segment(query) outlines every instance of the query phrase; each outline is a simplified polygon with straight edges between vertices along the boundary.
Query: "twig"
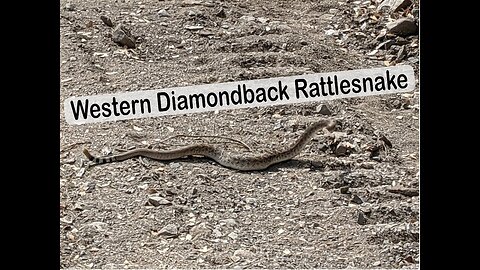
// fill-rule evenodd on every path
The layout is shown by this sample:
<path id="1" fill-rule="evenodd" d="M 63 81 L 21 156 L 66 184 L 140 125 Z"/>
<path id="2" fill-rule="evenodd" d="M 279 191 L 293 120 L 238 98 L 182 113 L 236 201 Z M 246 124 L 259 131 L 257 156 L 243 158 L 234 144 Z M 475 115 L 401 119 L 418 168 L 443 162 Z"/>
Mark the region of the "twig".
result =
<path id="1" fill-rule="evenodd" d="M 202 137 L 211 138 L 219 138 L 229 140 L 237 143 L 241 145 L 250 151 L 252 151 L 251 147 L 249 146 L 245 143 L 239 140 L 224 136 L 212 135 L 191 135 L 179 134 L 167 138 L 163 140 L 159 141 L 159 143 L 166 143 L 164 142 L 178 137 L 183 137 L 198 138 Z"/>

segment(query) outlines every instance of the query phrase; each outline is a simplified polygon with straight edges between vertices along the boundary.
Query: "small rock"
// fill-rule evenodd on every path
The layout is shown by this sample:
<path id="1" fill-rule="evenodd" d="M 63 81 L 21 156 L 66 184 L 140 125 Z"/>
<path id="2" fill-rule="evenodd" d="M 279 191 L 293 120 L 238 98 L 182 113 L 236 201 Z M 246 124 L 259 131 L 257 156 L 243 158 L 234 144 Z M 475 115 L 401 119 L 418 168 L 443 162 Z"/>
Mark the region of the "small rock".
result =
<path id="1" fill-rule="evenodd" d="M 320 104 L 322 105 L 317 106 L 316 110 L 319 114 L 324 115 L 331 115 L 332 113 L 331 111 L 326 104 Z"/>
<path id="2" fill-rule="evenodd" d="M 245 202 L 248 204 L 255 204 L 257 200 L 255 199 L 257 198 L 253 198 L 247 197 L 246 199 L 245 197 Z"/>
<path id="3" fill-rule="evenodd" d="M 336 16 L 333 14 L 329 14 L 325 13 L 321 15 L 320 15 L 319 19 L 325 21 L 330 21 Z"/>
<path id="4" fill-rule="evenodd" d="M 339 9 L 334 8 L 330 8 L 329 11 L 330 14 L 334 14 L 339 12 Z"/>
<path id="5" fill-rule="evenodd" d="M 169 167 L 172 169 L 177 169 L 181 168 L 181 164 L 180 164 L 177 162 L 173 162 L 169 164 Z"/>
<path id="6" fill-rule="evenodd" d="M 381 262 L 379 261 L 375 261 L 372 265 L 372 266 L 377 267 L 381 265 Z"/>
<path id="7" fill-rule="evenodd" d="M 73 220 L 67 217 L 62 217 L 64 218 L 60 218 L 60 221 L 67 224 L 72 224 L 73 222 Z"/>
<path id="8" fill-rule="evenodd" d="M 260 17 L 256 18 L 257 20 L 258 21 L 261 23 L 265 24 L 266 23 L 270 20 L 268 19 L 263 17 Z"/>
<path id="9" fill-rule="evenodd" d="M 223 235 L 220 230 L 216 229 L 213 229 L 212 232 L 213 236 L 216 236 L 214 237 L 219 238 L 223 236 Z"/>
<path id="10" fill-rule="evenodd" d="M 327 36 L 334 35 L 332 36 L 336 36 L 340 33 L 339 32 L 338 30 L 330 29 L 328 30 L 326 30 L 325 33 Z"/>
<path id="11" fill-rule="evenodd" d="M 202 222 L 190 228 L 189 232 L 193 237 L 193 239 L 202 238 L 200 237 L 205 237 L 209 234 L 210 234 L 212 230 L 211 231 L 210 225 L 206 222 Z M 191 221 L 195 222 L 194 220 Z M 196 218 L 191 218 L 194 219 Z"/>
<path id="12" fill-rule="evenodd" d="M 241 258 L 250 258 L 254 256 L 254 253 L 248 250 L 240 249 L 239 249 L 235 251 L 233 255 Z"/>
<path id="13" fill-rule="evenodd" d="M 404 259 L 408 262 L 411 263 L 415 263 L 415 259 L 410 255 L 409 255 Z"/>
<path id="14" fill-rule="evenodd" d="M 192 17 L 202 14 L 198 11 L 191 10 L 187 10 L 189 11 L 185 12 L 186 15 Z"/>
<path id="15" fill-rule="evenodd" d="M 380 11 L 385 10 L 389 12 L 396 12 L 402 9 L 407 7 L 411 4 L 411 0 L 385 0 L 377 7 L 377 11 Z"/>
<path id="16" fill-rule="evenodd" d="M 354 150 L 354 145 L 348 142 L 340 142 L 337 146 L 337 147 L 335 151 L 335 155 L 338 156 L 344 156 L 350 153 Z"/>
<path id="17" fill-rule="evenodd" d="M 356 195 L 355 194 L 351 200 L 352 202 L 358 204 L 362 204 L 363 202 L 363 200 L 358 196 Z"/>
<path id="18" fill-rule="evenodd" d="M 80 203 L 76 202 L 78 203 L 75 203 L 74 208 L 74 210 L 79 211 L 83 211 L 84 209 L 84 205 Z"/>
<path id="19" fill-rule="evenodd" d="M 361 225 L 365 225 L 367 222 L 367 220 L 364 215 L 363 212 L 359 212 L 358 215 L 357 223 Z"/>
<path id="20" fill-rule="evenodd" d="M 397 60 L 396 58 L 397 63 L 403 60 L 407 55 L 407 50 L 405 45 L 402 45 L 400 49 L 397 54 Z"/>
<path id="21" fill-rule="evenodd" d="M 158 234 L 166 238 L 171 238 L 176 237 L 178 236 L 178 232 L 177 227 L 173 224 L 168 224 L 160 230 Z"/>
<path id="22" fill-rule="evenodd" d="M 374 162 L 367 162 L 369 161 L 360 163 L 359 167 L 365 169 L 374 169 L 374 166 L 377 164 Z"/>
<path id="23" fill-rule="evenodd" d="M 340 187 L 340 193 L 343 194 L 350 194 L 351 192 L 349 190 L 349 186 L 344 186 Z"/>
<path id="24" fill-rule="evenodd" d="M 391 142 L 384 136 L 386 135 L 381 135 L 379 139 L 380 140 L 384 142 L 385 144 L 386 145 L 390 148 L 394 147 L 393 146 Z"/>
<path id="25" fill-rule="evenodd" d="M 178 194 L 178 191 L 174 188 L 166 188 L 164 191 L 167 196 L 173 196 Z"/>
<path id="26" fill-rule="evenodd" d="M 149 196 L 148 202 L 152 205 L 156 207 L 160 206 L 161 205 L 170 205 L 172 204 L 171 201 L 168 200 L 162 197 L 158 196 L 151 196 L 150 198 Z"/>
<path id="27" fill-rule="evenodd" d="M 306 40 L 302 40 L 301 39 L 300 44 L 304 46 L 307 45 L 308 45 L 308 42 Z"/>
<path id="28" fill-rule="evenodd" d="M 232 232 L 228 234 L 228 237 L 232 239 L 233 239 L 233 240 L 238 238 L 238 234 L 234 232 Z"/>
<path id="29" fill-rule="evenodd" d="M 235 219 L 222 219 L 224 220 L 220 220 L 219 222 L 224 224 L 228 226 L 232 226 L 232 227 L 237 225 L 237 221 L 236 223 Z"/>
<path id="30" fill-rule="evenodd" d="M 220 9 L 216 14 L 215 12 L 215 16 L 222 18 L 226 18 L 226 14 L 224 10 L 225 9 Z"/>
<path id="31" fill-rule="evenodd" d="M 413 19 L 409 18 L 400 18 L 393 22 L 387 23 L 386 26 L 388 30 L 388 33 L 400 36 L 407 36 L 415 34 L 418 32 L 418 27 Z"/>
<path id="32" fill-rule="evenodd" d="M 284 255 L 286 256 L 290 256 L 291 255 L 291 251 L 289 249 L 285 249 L 283 252 Z"/>
<path id="33" fill-rule="evenodd" d="M 120 24 L 118 24 L 114 29 L 112 33 L 112 39 L 114 42 L 123 46 L 127 46 L 129 48 L 135 48 L 136 46 L 134 39 L 130 32 L 124 25 Z"/>
<path id="34" fill-rule="evenodd" d="M 419 190 L 415 188 L 399 187 L 392 187 L 387 189 L 388 192 L 399 194 L 410 197 L 415 196 L 419 196 Z"/>
<path id="35" fill-rule="evenodd" d="M 197 25 L 186 25 L 184 28 L 188 30 L 194 31 L 196 30 L 200 30 L 204 28 L 203 26 Z"/>
<path id="36" fill-rule="evenodd" d="M 109 17 L 102 15 L 101 14 L 100 18 L 104 24 L 110 27 L 113 27 L 113 23 Z"/>
<path id="37" fill-rule="evenodd" d="M 168 10 L 162 9 L 158 11 L 157 14 L 159 17 L 170 17 L 170 14 L 166 11 Z"/>
<path id="38" fill-rule="evenodd" d="M 253 16 L 244 15 L 240 17 L 240 20 L 248 21 L 252 21 L 251 22 L 255 21 L 255 17 Z"/>
<path id="39" fill-rule="evenodd" d="M 92 190 L 94 190 L 96 186 L 95 182 L 89 182 L 91 183 L 87 183 L 85 187 L 85 191 L 86 193 L 90 193 L 94 191 Z"/>
<path id="40" fill-rule="evenodd" d="M 319 143 L 318 146 L 317 146 L 320 151 L 326 151 L 330 148 L 329 147 L 327 144 L 323 143 Z"/>
<path id="41" fill-rule="evenodd" d="M 242 259 L 238 256 L 232 255 L 231 257 L 230 255 L 230 259 L 234 262 L 237 262 L 241 260 Z"/>
<path id="42" fill-rule="evenodd" d="M 74 11 L 75 9 L 75 5 L 71 4 L 72 3 L 67 3 L 65 6 L 65 10 L 70 11 Z"/>
<path id="43" fill-rule="evenodd" d="M 197 33 L 201 36 L 209 36 L 214 35 L 214 33 L 210 31 L 206 30 L 202 30 Z"/>

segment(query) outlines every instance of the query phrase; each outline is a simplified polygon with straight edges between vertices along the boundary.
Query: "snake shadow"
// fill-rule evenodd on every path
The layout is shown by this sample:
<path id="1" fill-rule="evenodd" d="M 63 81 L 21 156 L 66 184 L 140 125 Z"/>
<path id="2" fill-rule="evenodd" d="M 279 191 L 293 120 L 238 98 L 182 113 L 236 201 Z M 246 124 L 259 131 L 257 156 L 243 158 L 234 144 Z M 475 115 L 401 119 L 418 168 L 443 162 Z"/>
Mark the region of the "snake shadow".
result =
<path id="1" fill-rule="evenodd" d="M 226 168 L 230 170 L 238 173 L 249 174 L 256 172 L 277 172 L 282 169 L 289 168 L 304 169 L 308 168 L 312 171 L 324 171 L 325 165 L 318 161 L 305 160 L 299 159 L 292 159 L 280 162 L 272 165 L 265 169 L 261 170 L 252 170 L 246 171 L 238 170 L 226 167 L 219 164 L 212 160 L 201 157 L 188 156 L 174 161 L 155 161 L 167 164 L 174 162 L 182 161 L 194 164 L 203 165 L 207 164 L 211 164 L 219 167 Z"/>

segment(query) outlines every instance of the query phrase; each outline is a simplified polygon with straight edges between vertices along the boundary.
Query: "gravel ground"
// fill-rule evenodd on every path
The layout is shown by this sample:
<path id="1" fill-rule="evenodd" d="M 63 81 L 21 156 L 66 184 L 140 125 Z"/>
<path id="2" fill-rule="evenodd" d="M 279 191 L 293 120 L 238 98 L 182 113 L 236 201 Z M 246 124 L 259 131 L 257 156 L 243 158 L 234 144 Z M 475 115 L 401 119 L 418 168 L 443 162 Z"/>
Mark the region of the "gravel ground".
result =
<path id="1" fill-rule="evenodd" d="M 68 97 L 156 89 L 181 86 L 405 64 L 413 66 L 418 77 L 418 34 L 400 36 L 385 34 L 386 24 L 403 17 L 418 19 L 416 2 L 395 13 L 377 12 L 377 1 L 168 1 L 60 1 L 61 110 L 60 223 L 60 260 L 62 268 L 403 268 L 419 268 L 419 87 L 409 93 L 330 101 L 140 119 L 73 126 L 66 123 L 63 114 L 63 101 Z M 298 157 L 263 171 L 237 172 L 202 158 L 187 158 L 166 162 L 135 158 L 126 161 L 85 168 L 84 146 L 94 153 L 107 154 L 138 147 L 169 149 L 200 142 L 217 144 L 232 151 L 245 151 L 229 141 L 209 138 L 170 137 L 181 134 L 226 136 L 245 142 L 256 151 L 263 152 L 279 148 L 300 136 L 304 129 L 319 118 L 332 118 L 338 121 L 333 138 L 319 132 Z M 106 25 L 99 17 L 106 16 L 117 26 L 120 22 L 131 31 L 136 47 L 129 49 L 112 41 L 112 28 Z M 325 116 L 321 106 L 326 106 L 331 113 Z M 190 30 L 188 26 L 204 26 L 197 30 Z M 346 152 L 342 154 L 339 148 L 342 144 Z"/>

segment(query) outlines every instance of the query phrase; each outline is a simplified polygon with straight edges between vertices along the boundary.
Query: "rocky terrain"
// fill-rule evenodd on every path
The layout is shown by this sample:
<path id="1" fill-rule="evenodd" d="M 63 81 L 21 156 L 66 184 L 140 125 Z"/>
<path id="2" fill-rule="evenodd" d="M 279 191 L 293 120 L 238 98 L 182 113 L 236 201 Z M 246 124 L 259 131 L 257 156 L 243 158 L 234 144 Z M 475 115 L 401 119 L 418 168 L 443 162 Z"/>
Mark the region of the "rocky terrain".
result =
<path id="1" fill-rule="evenodd" d="M 419 130 L 418 47 L 419 1 L 313 1 L 239 1 L 202 0 L 94 1 L 60 0 L 61 111 L 60 128 L 60 262 L 62 268 L 380 268 L 419 268 Z M 308 103 L 77 125 L 68 125 L 64 118 L 63 101 L 70 97 L 166 88 L 171 87 L 398 65 L 412 65 L 417 77 L 417 88 L 409 93 L 336 100 L 322 103 Z M 258 152 L 268 152 L 282 147 L 300 136 L 307 126 L 321 118 L 331 118 L 339 122 L 331 137 L 319 132 L 298 157 L 263 171 L 241 172 L 222 167 L 210 160 L 194 157 L 165 162 L 136 158 L 121 162 L 88 167 L 82 148 L 104 155 L 141 147 L 169 149 L 200 142 L 215 144 L 235 152 L 246 150 L 221 136 L 243 141 Z"/>

